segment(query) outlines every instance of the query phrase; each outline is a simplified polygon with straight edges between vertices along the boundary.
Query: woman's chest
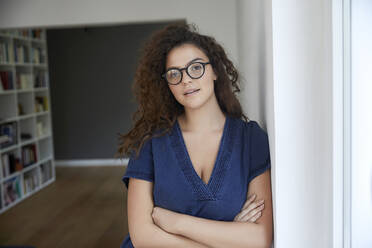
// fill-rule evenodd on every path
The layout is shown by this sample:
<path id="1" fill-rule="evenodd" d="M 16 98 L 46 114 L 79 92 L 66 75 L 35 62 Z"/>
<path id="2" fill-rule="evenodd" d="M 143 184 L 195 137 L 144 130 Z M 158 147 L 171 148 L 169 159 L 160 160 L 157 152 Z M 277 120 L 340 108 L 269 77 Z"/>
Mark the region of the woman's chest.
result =
<path id="1" fill-rule="evenodd" d="M 218 154 L 221 140 L 222 132 L 218 132 L 212 134 L 201 136 L 184 133 L 185 149 L 190 159 L 189 163 L 193 168 L 197 174 L 202 180 L 207 185 L 209 181 L 218 158 Z"/>
<path id="2" fill-rule="evenodd" d="M 183 164 L 182 161 L 188 161 L 177 159 L 175 153 L 169 151 L 162 156 L 162 159 L 154 160 L 154 188 L 153 195 L 155 205 L 174 211 L 195 216 L 218 220 L 231 221 L 240 210 L 246 200 L 246 196 L 248 187 L 246 178 L 248 173 L 242 165 L 238 154 L 230 154 L 230 159 L 225 158 L 221 159 L 221 163 L 226 163 L 217 165 L 210 182 L 207 185 L 187 164 Z"/>

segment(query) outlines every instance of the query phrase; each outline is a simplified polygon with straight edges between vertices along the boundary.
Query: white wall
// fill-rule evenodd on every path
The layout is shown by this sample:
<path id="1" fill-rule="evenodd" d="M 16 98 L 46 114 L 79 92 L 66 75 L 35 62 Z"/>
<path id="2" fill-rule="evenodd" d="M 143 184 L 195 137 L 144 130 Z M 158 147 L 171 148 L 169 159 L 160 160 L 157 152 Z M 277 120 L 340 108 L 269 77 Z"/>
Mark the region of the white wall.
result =
<path id="1" fill-rule="evenodd" d="M 0 0 L 0 28 L 4 28 L 62 26 L 67 26 L 98 24 L 98 25 L 116 23 L 144 22 L 181 19 L 187 18 L 187 22 L 193 22 L 197 24 L 202 33 L 213 35 L 224 46 L 234 62 L 237 62 L 236 1 L 210 0 L 197 1 L 193 0 L 184 1 L 162 0 L 151 1 L 143 0 L 109 0 L 105 1 L 95 0 L 65 0 L 61 1 L 57 0 L 22 0 L 18 1 L 8 0 Z"/>
<path id="2" fill-rule="evenodd" d="M 348 206 L 344 204 L 348 200 L 346 196 L 347 194 L 344 176 L 346 171 L 345 162 L 349 154 L 344 143 L 350 135 L 345 134 L 345 129 L 349 122 L 346 108 L 348 99 L 343 97 L 348 93 L 348 88 L 344 84 L 344 80 L 347 76 L 348 70 L 346 70 L 347 66 L 345 64 L 347 55 L 344 50 L 348 45 L 347 39 L 349 25 L 344 25 L 344 20 L 346 24 L 348 18 L 344 15 L 344 11 L 347 12 L 348 6 L 343 4 L 343 0 L 333 0 L 332 3 L 332 92 L 332 122 L 333 149 L 332 152 L 333 176 L 332 185 L 333 194 L 332 199 L 333 209 L 332 222 L 333 228 L 332 233 L 333 247 L 336 248 L 340 247 L 347 248 L 346 242 L 348 237 L 347 232 L 344 228 L 347 224 L 348 218 L 343 215 L 347 210 Z"/>
<path id="3" fill-rule="evenodd" d="M 242 85 L 242 95 L 241 102 L 247 112 L 250 119 L 257 120 L 265 127 L 268 117 L 273 115 L 267 111 L 273 107 L 267 108 L 268 104 L 273 104 L 267 101 L 273 100 L 272 90 L 267 89 L 272 83 L 272 44 L 271 35 L 272 31 L 271 24 L 271 0 L 259 1 L 253 1 L 237 0 L 238 32 L 238 48 L 239 72 L 241 73 Z"/>
<path id="4" fill-rule="evenodd" d="M 372 97 L 372 31 L 371 27 L 372 23 L 372 2 L 368 0 L 353 0 L 351 3 L 351 31 L 351 45 L 352 64 L 351 71 L 352 75 L 351 80 L 351 113 L 352 117 L 351 128 L 351 145 L 352 151 L 351 158 L 351 170 L 352 174 L 351 179 L 351 191 L 352 195 L 351 200 L 351 241 L 352 247 L 372 247 L 372 167 Z"/>
<path id="5" fill-rule="evenodd" d="M 275 169 L 276 225 L 275 247 L 332 247 L 332 211 L 333 207 L 332 198 L 332 181 L 333 177 L 332 168 L 332 61 L 332 31 L 331 27 L 332 11 L 331 0 L 298 1 L 292 0 L 272 1 L 273 61 L 274 106 L 275 132 Z"/>

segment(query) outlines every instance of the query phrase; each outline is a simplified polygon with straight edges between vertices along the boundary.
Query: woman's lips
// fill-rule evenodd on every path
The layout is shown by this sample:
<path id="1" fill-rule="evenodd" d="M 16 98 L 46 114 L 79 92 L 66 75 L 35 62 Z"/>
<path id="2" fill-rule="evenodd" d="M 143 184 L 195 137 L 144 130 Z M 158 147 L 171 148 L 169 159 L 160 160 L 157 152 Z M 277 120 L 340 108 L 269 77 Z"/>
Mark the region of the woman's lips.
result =
<path id="1" fill-rule="evenodd" d="M 200 89 L 198 89 L 190 93 L 186 93 L 183 95 L 188 96 L 195 95 Z"/>

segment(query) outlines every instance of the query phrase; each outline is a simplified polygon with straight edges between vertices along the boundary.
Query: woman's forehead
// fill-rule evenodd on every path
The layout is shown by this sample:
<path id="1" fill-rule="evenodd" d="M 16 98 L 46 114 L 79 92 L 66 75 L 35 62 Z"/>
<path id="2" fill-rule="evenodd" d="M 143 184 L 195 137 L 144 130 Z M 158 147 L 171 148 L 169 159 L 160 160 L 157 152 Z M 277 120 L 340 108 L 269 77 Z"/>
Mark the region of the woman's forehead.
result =
<path id="1" fill-rule="evenodd" d="M 191 61 L 196 58 L 200 58 L 205 61 L 208 61 L 207 57 L 201 49 L 192 44 L 183 44 L 183 45 L 175 47 L 176 48 L 171 49 L 167 55 L 166 64 L 166 68 L 173 67 L 180 67 L 178 68 L 184 67 Z"/>

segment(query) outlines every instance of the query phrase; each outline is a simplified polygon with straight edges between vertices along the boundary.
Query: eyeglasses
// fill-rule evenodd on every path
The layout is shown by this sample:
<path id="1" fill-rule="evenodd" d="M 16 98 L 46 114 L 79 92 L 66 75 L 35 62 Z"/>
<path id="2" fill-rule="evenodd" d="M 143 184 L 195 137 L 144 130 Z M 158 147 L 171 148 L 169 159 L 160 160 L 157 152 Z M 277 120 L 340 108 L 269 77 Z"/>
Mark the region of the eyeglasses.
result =
<path id="1" fill-rule="evenodd" d="M 189 77 L 193 79 L 197 79 L 202 77 L 205 71 L 205 65 L 210 64 L 212 64 L 209 62 L 194 62 L 192 63 L 186 67 L 178 69 L 179 68 L 169 68 L 162 76 L 169 84 L 176 85 L 180 83 L 182 81 L 183 75 L 182 71 L 185 70 Z"/>

